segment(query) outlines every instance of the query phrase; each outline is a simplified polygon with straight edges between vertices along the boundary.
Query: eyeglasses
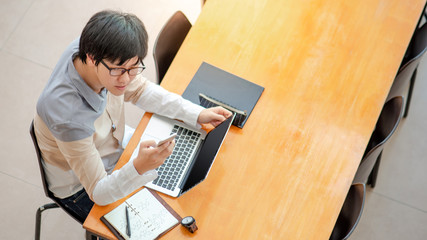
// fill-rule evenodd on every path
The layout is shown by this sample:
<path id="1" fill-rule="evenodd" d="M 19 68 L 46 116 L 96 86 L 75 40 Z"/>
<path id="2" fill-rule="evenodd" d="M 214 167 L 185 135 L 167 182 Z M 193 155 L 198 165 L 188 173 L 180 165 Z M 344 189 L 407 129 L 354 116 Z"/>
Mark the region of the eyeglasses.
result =
<path id="1" fill-rule="evenodd" d="M 143 62 L 141 62 L 142 66 L 140 67 L 136 67 L 128 69 L 122 68 L 110 68 L 103 60 L 99 61 L 108 69 L 111 76 L 120 76 L 124 74 L 126 71 L 131 76 L 135 76 L 143 72 L 144 69 L 146 68 Z"/>

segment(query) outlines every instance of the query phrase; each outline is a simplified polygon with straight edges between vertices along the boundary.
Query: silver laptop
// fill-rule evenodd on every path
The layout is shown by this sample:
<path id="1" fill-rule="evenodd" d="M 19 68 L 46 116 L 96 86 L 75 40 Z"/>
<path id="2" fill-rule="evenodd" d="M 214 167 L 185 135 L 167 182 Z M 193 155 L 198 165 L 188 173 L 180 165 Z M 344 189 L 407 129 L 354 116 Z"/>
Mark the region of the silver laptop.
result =
<path id="1" fill-rule="evenodd" d="M 157 142 L 174 133 L 177 133 L 175 148 L 172 153 L 157 170 L 159 177 L 145 185 L 147 187 L 171 196 L 177 197 L 188 191 L 206 178 L 225 137 L 233 121 L 234 116 L 226 120 L 207 134 L 203 129 L 196 129 L 181 122 L 153 114 L 141 138 L 141 141 L 148 140 L 154 140 Z M 137 154 L 138 147 L 133 155 Z"/>

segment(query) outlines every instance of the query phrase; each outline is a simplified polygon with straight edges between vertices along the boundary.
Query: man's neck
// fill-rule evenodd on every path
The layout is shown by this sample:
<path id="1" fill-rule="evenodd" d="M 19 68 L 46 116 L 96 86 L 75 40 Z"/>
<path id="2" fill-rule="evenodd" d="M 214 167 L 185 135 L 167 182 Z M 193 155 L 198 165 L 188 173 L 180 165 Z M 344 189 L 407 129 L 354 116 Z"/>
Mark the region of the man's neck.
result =
<path id="1" fill-rule="evenodd" d="M 83 63 L 79 57 L 76 57 L 73 61 L 73 63 L 76 69 L 79 74 L 89 87 L 97 93 L 100 93 L 103 88 L 103 87 L 99 82 L 98 77 L 95 72 L 95 68 Z"/>

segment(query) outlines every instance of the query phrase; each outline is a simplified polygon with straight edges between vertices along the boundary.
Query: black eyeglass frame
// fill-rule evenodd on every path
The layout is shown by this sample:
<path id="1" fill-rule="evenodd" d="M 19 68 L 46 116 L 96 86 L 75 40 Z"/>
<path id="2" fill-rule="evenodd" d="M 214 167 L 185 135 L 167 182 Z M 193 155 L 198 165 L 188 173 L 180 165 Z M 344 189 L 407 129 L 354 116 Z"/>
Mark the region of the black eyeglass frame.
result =
<path id="1" fill-rule="evenodd" d="M 128 72 L 129 76 L 135 76 L 142 73 L 145 69 L 146 67 L 143 62 L 141 62 L 142 66 L 140 67 L 134 67 L 129 69 L 123 68 L 112 68 L 107 65 L 103 60 L 100 61 L 109 71 L 110 76 L 121 76 L 126 72 Z M 120 70 L 120 74 L 114 74 L 111 72 L 115 70 Z M 138 69 L 137 73 L 134 74 L 133 72 L 131 73 L 132 69 L 134 72 L 137 68 Z"/>

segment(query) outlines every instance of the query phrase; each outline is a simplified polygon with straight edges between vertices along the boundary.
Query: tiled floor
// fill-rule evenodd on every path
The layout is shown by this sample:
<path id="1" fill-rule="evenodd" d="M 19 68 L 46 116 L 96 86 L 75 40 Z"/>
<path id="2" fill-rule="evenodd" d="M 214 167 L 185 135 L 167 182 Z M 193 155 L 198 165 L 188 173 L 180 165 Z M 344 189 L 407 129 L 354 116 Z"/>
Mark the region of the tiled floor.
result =
<path id="1" fill-rule="evenodd" d="M 80 32 L 85 23 L 94 12 L 107 8 L 133 12 L 141 18 L 145 24 L 150 36 L 150 46 L 154 44 L 155 37 L 163 24 L 174 11 L 180 9 L 187 15 L 191 22 L 195 21 L 201 9 L 200 0 L 129 0 L 125 1 L 103 0 L 86 1 L 82 0 L 67 1 L 59 0 L 0 0 L 0 67 L 2 87 L 0 89 L 0 114 L 2 118 L 0 128 L 2 135 L 0 142 L 2 149 L 0 153 L 0 185 L 3 191 L 0 201 L 0 210 L 2 219 L 0 226 L 0 239 L 33 239 L 34 233 L 35 212 L 38 206 L 49 201 L 44 195 L 34 151 L 28 131 L 29 125 L 34 114 L 36 101 L 56 62 L 63 50 Z M 427 126 L 424 121 L 427 117 L 425 107 L 427 100 L 427 57 L 421 64 L 409 117 L 403 121 L 385 150 L 376 189 L 369 191 L 362 219 L 352 239 L 426 239 L 427 233 L 427 136 Z M 44 212 L 42 222 L 42 239 L 84 239 L 83 228 L 59 209 Z M 128 123 L 133 127 L 137 124 L 141 111 L 130 105 L 127 110 Z M 155 79 L 154 64 L 150 52 L 145 61 L 147 69 L 144 73 L 149 79 Z"/>

